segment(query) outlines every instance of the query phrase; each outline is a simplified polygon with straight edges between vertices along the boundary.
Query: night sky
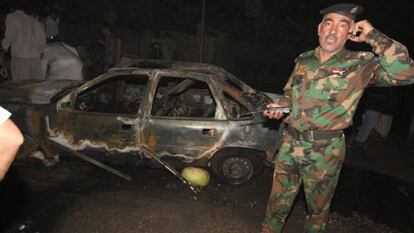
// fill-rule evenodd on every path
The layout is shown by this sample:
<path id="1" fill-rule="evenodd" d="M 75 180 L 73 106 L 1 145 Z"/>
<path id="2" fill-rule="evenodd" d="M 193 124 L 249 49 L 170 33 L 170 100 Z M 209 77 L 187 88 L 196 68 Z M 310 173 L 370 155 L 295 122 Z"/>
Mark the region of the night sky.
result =
<path id="1" fill-rule="evenodd" d="M 291 61 L 302 52 L 314 48 L 317 44 L 316 28 L 321 19 L 320 10 L 331 5 L 342 1 L 319 1 L 297 0 L 284 1 L 276 0 L 206 0 L 205 23 L 207 33 L 213 30 L 218 30 L 233 40 L 254 43 L 256 39 L 260 45 L 273 51 L 278 60 Z M 134 30 L 138 31 L 149 30 L 157 30 L 180 31 L 190 34 L 196 34 L 196 25 L 200 23 L 201 16 L 202 0 L 123 0 L 119 1 L 109 0 L 91 0 L 87 1 L 79 0 L 64 1 L 40 0 L 27 0 L 28 10 L 42 16 L 46 16 L 48 8 L 56 6 L 60 11 L 63 31 L 70 43 L 75 45 L 85 43 L 95 37 L 93 30 L 83 34 L 85 28 L 91 28 L 104 22 L 107 12 L 113 12 L 116 16 L 114 23 L 116 30 Z M 365 9 L 359 19 L 367 19 L 376 27 L 387 35 L 405 44 L 411 52 L 414 47 L 410 42 L 414 41 L 414 33 L 410 29 L 414 28 L 414 8 L 410 1 L 386 0 L 363 0 L 351 2 L 362 5 Z M 255 16 L 249 17 L 249 2 L 258 2 Z M 8 11 L 8 0 L 1 0 L 0 4 L 3 15 Z M 283 66 L 281 72 L 287 76 L 290 72 L 290 67 Z M 349 43 L 350 48 L 368 48 L 354 45 Z"/>

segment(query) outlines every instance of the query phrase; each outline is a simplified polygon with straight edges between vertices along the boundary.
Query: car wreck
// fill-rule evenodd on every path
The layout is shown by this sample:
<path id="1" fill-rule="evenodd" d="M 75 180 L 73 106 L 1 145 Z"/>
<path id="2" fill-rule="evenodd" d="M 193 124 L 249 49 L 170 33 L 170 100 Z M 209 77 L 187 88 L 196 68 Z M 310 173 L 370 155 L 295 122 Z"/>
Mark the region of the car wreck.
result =
<path id="1" fill-rule="evenodd" d="M 75 152 L 81 152 L 99 160 L 113 159 L 128 164 L 139 165 L 154 160 L 145 151 L 165 161 L 169 161 L 178 166 L 197 166 L 210 167 L 215 174 L 234 184 L 244 183 L 261 172 L 267 158 L 272 157 L 278 149 L 279 133 L 278 128 L 280 121 L 268 121 L 261 114 L 267 103 L 278 100 L 279 95 L 256 91 L 227 71 L 215 65 L 200 63 L 133 59 L 111 69 L 107 72 L 89 81 L 43 80 L 7 81 L 0 85 L 1 105 L 13 113 L 13 119 L 25 135 L 25 144 L 18 153 L 24 157 L 39 149 L 44 152 L 46 160 L 52 160 L 59 151 L 60 146 Z"/>

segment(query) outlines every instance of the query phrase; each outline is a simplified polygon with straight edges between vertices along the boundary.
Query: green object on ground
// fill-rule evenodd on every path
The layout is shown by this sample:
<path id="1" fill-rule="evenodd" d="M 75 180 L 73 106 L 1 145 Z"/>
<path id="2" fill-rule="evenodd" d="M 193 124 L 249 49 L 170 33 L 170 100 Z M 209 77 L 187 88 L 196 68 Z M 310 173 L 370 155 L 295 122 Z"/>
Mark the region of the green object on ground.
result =
<path id="1" fill-rule="evenodd" d="M 210 177 L 209 172 L 204 169 L 195 167 L 186 167 L 188 168 L 184 168 L 181 173 L 182 177 L 186 180 L 191 184 L 195 186 L 203 187 L 207 185 L 208 185 Z"/>

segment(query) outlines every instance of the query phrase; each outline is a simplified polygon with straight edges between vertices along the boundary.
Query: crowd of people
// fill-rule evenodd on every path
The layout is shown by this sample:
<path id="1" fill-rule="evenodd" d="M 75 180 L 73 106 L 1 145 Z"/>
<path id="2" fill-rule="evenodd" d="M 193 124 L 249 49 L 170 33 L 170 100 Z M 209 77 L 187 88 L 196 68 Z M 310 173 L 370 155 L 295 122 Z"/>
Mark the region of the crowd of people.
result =
<path id="1" fill-rule="evenodd" d="M 49 15 L 43 20 L 39 20 L 36 14 L 31 15 L 25 12 L 25 6 L 23 1 L 18 0 L 11 2 L 10 13 L 5 16 L 5 24 L 4 37 L 2 41 L 1 66 L 7 69 L 8 67 L 5 57 L 6 51 L 10 56 L 10 64 L 9 66 L 11 77 L 4 75 L 8 78 L 13 80 L 44 79 L 69 79 L 78 80 L 82 79 L 82 63 L 75 49 L 60 41 L 60 33 L 59 29 L 60 19 L 56 9 L 51 9 Z M 73 70 L 80 70 L 80 72 L 73 72 Z M 62 76 L 62 72 L 68 73 Z M 55 48 L 60 46 L 60 49 Z"/>
<path id="2" fill-rule="evenodd" d="M 89 79 L 86 74 L 92 69 L 92 73 L 97 74 L 105 72 L 111 67 L 120 63 L 123 55 L 123 47 L 121 38 L 114 31 L 114 18 L 110 15 L 104 19 L 100 27 L 100 35 L 96 45 L 98 50 L 93 52 L 93 58 L 84 53 L 89 50 L 84 48 L 82 56 L 79 55 L 76 48 L 66 43 L 61 33 L 61 17 L 57 6 L 46 9 L 47 15 L 42 18 L 36 13 L 26 13 L 25 8 L 24 0 L 16 0 L 11 3 L 10 13 L 5 16 L 4 25 L 4 36 L 2 43 L 0 54 L 0 75 L 2 80 L 9 79 L 17 80 L 34 79 L 65 79 L 76 80 Z M 154 36 L 151 41 L 148 48 L 142 48 L 145 53 L 140 56 L 155 59 L 159 59 L 172 60 L 176 58 L 176 52 L 177 44 L 171 33 L 163 31 Z M 89 66 L 84 68 L 82 59 L 86 59 Z M 151 53 L 146 54 L 149 50 Z"/>

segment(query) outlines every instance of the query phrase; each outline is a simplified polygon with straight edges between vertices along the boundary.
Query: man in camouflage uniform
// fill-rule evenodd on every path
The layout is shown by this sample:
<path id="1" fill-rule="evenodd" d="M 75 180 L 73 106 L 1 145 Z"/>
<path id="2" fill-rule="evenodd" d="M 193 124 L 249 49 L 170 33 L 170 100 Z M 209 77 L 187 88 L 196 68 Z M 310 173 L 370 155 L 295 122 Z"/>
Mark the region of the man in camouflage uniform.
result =
<path id="1" fill-rule="evenodd" d="M 350 125 L 358 103 L 366 86 L 370 85 L 379 86 L 391 86 L 408 85 L 414 83 L 414 61 L 409 57 L 407 49 L 402 44 L 389 38 L 377 30 L 366 20 L 355 22 L 355 16 L 362 12 L 362 7 L 352 4 L 338 4 L 325 9 L 320 12 L 324 17 L 318 27 L 319 45 L 316 49 L 303 53 L 297 58 L 294 70 L 285 87 L 285 94 L 283 99 L 277 103 L 271 103 L 266 107 L 290 107 L 291 111 L 286 120 L 288 126 L 283 138 L 283 143 L 275 160 L 275 165 L 273 183 L 265 218 L 261 232 L 281 232 L 301 184 L 303 181 L 308 213 L 306 218 L 305 231 L 309 233 L 325 232 L 328 220 L 330 203 L 334 193 L 345 154 L 345 142 L 342 130 Z M 347 39 L 358 43 L 364 42 L 372 46 L 373 52 L 355 52 L 344 49 Z M 265 116 L 271 119 L 279 119 L 283 116 L 283 112 L 279 110 L 263 112 Z"/>

